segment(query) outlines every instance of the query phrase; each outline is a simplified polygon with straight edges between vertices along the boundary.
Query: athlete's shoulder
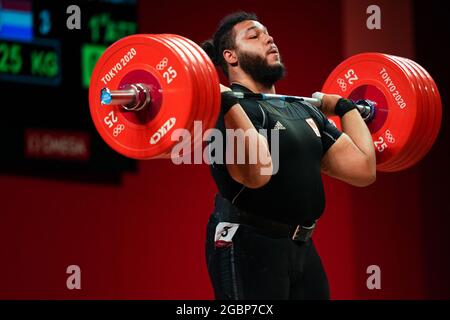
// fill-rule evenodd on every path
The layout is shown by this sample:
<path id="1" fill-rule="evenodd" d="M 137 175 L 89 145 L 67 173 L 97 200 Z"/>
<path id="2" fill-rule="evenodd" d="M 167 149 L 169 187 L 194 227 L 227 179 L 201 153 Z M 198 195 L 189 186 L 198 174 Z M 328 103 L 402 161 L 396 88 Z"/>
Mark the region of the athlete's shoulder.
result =
<path id="1" fill-rule="evenodd" d="M 324 115 L 319 108 L 315 106 L 308 102 L 304 101 L 300 101 L 299 103 L 301 103 L 305 108 L 306 109 L 315 116 L 321 119 L 322 119 L 325 117 Z"/>
<path id="2" fill-rule="evenodd" d="M 259 102 L 253 99 L 240 99 L 239 102 L 244 111 L 257 129 L 264 128 L 267 123 L 267 114 L 266 112 L 260 104 Z"/>

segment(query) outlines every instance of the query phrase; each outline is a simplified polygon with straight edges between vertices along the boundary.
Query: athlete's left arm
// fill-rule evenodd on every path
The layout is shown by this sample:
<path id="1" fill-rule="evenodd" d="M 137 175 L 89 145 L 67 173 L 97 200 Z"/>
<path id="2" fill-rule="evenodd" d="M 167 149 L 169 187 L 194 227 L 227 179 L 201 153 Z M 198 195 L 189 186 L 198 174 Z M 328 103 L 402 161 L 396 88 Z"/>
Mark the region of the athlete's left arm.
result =
<path id="1" fill-rule="evenodd" d="M 340 136 L 326 152 L 322 159 L 321 168 L 323 173 L 352 185 L 362 187 L 372 184 L 376 179 L 376 160 L 372 137 L 368 128 L 358 111 L 355 109 L 346 113 L 341 119 L 342 130 L 343 132 Z"/>

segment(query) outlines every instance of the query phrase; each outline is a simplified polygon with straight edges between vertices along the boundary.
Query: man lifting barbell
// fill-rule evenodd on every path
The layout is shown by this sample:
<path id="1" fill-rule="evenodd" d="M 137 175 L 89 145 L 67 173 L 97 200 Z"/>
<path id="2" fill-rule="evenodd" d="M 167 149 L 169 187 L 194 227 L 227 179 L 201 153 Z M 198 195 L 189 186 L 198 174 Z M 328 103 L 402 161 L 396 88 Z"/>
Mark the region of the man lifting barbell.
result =
<path id="1" fill-rule="evenodd" d="M 225 129 L 241 129 L 255 132 L 247 135 L 249 140 L 235 143 L 255 144 L 264 149 L 255 164 L 212 164 L 211 171 L 219 190 L 215 203 L 215 208 L 207 226 L 206 257 L 216 299 L 329 299 L 327 278 L 311 238 L 315 226 L 324 209 L 325 202 L 321 172 L 356 186 L 367 186 L 375 181 L 376 171 L 376 160 L 371 134 L 353 102 L 336 95 L 323 94 L 321 111 L 305 101 L 289 102 L 275 99 L 269 100 L 238 99 L 229 91 L 275 94 L 274 84 L 284 76 L 284 69 L 278 49 L 265 26 L 260 23 L 255 15 L 241 12 L 228 16 L 222 21 L 212 41 L 205 42 L 202 46 L 216 64 L 220 65 L 231 83 L 231 89 L 221 85 L 222 96 L 221 111 L 216 127 L 225 133 Z M 279 171 L 274 175 L 261 174 L 262 167 L 271 167 L 269 143 L 264 135 L 257 133 L 260 129 L 279 130 Z M 343 133 L 330 123 L 324 114 L 329 115 L 339 115 L 342 121 Z"/>
<path id="2" fill-rule="evenodd" d="M 277 47 L 265 28 L 253 14 L 239 13 L 225 18 L 211 41 L 204 44 L 204 49 L 185 37 L 171 34 L 145 34 L 128 36 L 111 45 L 98 60 L 91 78 L 89 101 L 92 118 L 101 137 L 117 152 L 135 159 L 173 158 L 183 131 L 195 139 L 181 142 L 181 157 L 193 146 L 201 144 L 202 135 L 195 135 L 195 121 L 201 121 L 204 131 L 216 125 L 222 138 L 225 130 L 244 130 L 246 135 L 231 135 L 231 140 L 219 150 L 232 160 L 225 163 L 218 161 L 217 146 L 214 139 L 209 145 L 212 173 L 219 189 L 214 212 L 211 216 L 207 228 L 206 255 L 208 267 L 217 298 L 225 299 L 292 298 L 329 298 L 325 273 L 310 237 L 324 208 L 324 199 L 321 172 L 356 186 L 366 186 L 375 180 L 375 149 L 377 171 L 392 172 L 407 169 L 422 159 L 429 151 L 438 135 L 442 116 L 442 104 L 437 86 L 428 72 L 413 60 L 381 53 L 362 53 L 348 58 L 333 69 L 321 91 L 338 95 L 317 93 L 311 98 L 275 94 L 274 83 L 283 77 L 284 69 Z M 224 70 L 231 84 L 231 89 L 221 85 L 212 60 Z M 245 163 L 236 162 L 234 148 L 243 145 Z M 332 126 L 327 116 L 337 125 Z M 251 150 L 258 150 L 256 157 Z"/>

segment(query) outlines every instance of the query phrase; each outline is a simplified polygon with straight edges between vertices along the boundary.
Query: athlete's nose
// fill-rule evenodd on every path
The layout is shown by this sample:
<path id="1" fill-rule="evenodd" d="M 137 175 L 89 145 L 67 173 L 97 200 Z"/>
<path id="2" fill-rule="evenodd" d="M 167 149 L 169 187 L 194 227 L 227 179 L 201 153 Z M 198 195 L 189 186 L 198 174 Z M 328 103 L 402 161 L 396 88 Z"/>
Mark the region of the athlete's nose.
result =
<path id="1" fill-rule="evenodd" d="M 266 43 L 269 44 L 275 43 L 274 42 L 273 37 L 269 35 L 267 35 Z"/>

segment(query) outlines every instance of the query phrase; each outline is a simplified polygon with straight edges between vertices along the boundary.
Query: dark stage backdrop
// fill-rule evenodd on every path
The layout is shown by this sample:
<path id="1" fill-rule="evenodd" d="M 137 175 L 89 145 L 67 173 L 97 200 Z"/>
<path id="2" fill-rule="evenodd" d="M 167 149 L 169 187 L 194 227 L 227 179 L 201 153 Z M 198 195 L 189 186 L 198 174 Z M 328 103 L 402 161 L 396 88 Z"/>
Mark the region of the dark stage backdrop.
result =
<path id="1" fill-rule="evenodd" d="M 368 188 L 358 189 L 325 177 L 327 205 L 314 238 L 328 274 L 333 299 L 401 299 L 450 298 L 450 233 L 446 231 L 450 225 L 450 213 L 448 201 L 449 127 L 445 124 L 449 85 L 447 64 L 449 29 L 445 24 L 449 13 L 433 2 L 391 1 L 377 1 L 382 11 L 382 30 L 368 31 L 365 24 L 368 1 L 259 1 L 217 2 L 197 0 L 181 2 L 160 1 L 156 7 L 151 1 L 141 1 L 139 5 L 138 24 L 141 33 L 177 33 L 199 42 L 211 36 L 219 20 L 226 14 L 239 9 L 256 12 L 278 44 L 289 74 L 277 87 L 277 92 L 306 96 L 320 89 L 327 76 L 339 62 L 348 56 L 361 51 L 378 51 L 414 58 L 434 76 L 444 100 L 443 126 L 435 146 L 422 162 L 410 170 L 394 174 L 378 174 L 377 182 Z M 139 161 L 136 173 L 124 173 L 121 184 L 88 183 L 27 177 L 0 176 L 0 298 L 91 299 L 213 299 L 213 293 L 209 282 L 204 255 L 205 225 L 213 207 L 213 197 L 217 190 L 206 165 L 176 166 L 167 160 Z M 66 267 L 77 264 L 81 269 L 81 290 L 68 290 L 66 286 Z M 366 268 L 377 264 L 381 269 L 381 290 L 368 290 Z"/>

